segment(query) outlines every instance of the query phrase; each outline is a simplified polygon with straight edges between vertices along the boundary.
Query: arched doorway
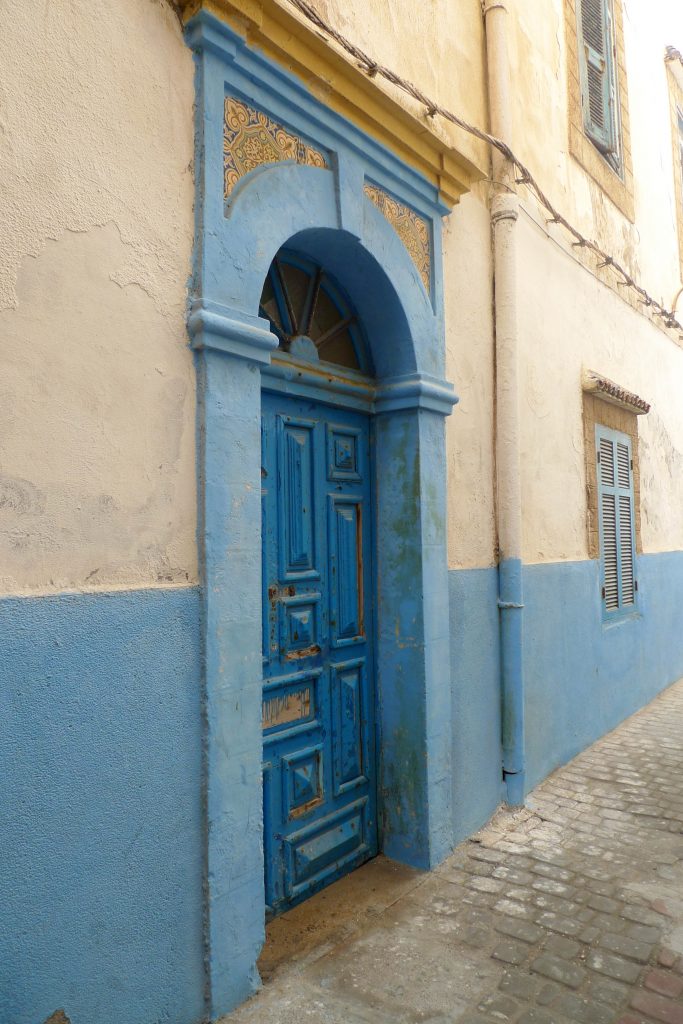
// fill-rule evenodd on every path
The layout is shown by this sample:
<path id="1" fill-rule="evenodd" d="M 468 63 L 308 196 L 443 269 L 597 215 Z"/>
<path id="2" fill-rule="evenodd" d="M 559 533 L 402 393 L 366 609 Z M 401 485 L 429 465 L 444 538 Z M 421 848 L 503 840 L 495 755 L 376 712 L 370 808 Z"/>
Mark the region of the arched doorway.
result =
<path id="1" fill-rule="evenodd" d="M 363 393 L 373 386 L 371 358 L 359 319 L 342 288 L 321 265 L 288 249 L 275 256 L 265 281 L 259 311 L 279 341 L 272 360 L 290 373 L 285 393 L 280 378 L 264 376 L 262 401 L 263 695 L 262 699 L 265 893 L 268 917 L 291 907 L 371 858 L 378 851 L 376 742 L 375 611 L 373 467 L 370 412 L 354 409 L 353 392 Z M 308 395 L 305 380 L 312 371 L 332 374 L 346 385 L 346 392 L 321 390 L 320 399 Z"/>
<path id="2" fill-rule="evenodd" d="M 211 1013 L 226 1012 L 258 986 L 257 962 L 264 936 L 263 704 L 262 410 L 269 393 L 372 418 L 375 588 L 373 655 L 376 685 L 377 843 L 387 856 L 426 869 L 447 855 L 452 841 L 452 734 L 446 530 L 446 469 L 444 420 L 457 398 L 446 380 L 439 278 L 430 296 L 399 236 L 362 189 L 346 191 L 341 205 L 332 171 L 314 167 L 280 163 L 249 174 L 232 192 L 228 213 L 211 192 L 203 207 L 212 229 L 202 235 L 197 293 L 188 324 L 198 357 L 199 487 L 205 676 L 206 878 L 206 937 Z M 307 361 L 282 350 L 269 320 L 259 313 L 264 284 L 275 256 L 285 248 L 324 270 L 350 303 L 366 338 L 369 373 L 320 361 Z M 304 790 L 312 776 L 306 769 L 302 782 Z"/>
<path id="3" fill-rule="evenodd" d="M 440 862 L 453 841 L 452 717 L 446 515 L 446 454 L 444 420 L 457 400 L 446 374 L 443 299 L 442 219 L 479 171 L 417 118 L 359 74 L 311 31 L 316 64 L 291 62 L 291 35 L 256 4 L 252 13 L 221 17 L 201 9 L 188 23 L 188 41 L 197 58 L 196 236 L 189 329 L 197 364 L 199 557 L 201 577 L 204 705 L 205 941 L 207 1016 L 212 1019 L 231 1009 L 258 986 L 257 960 L 264 940 L 263 697 L 263 555 L 261 521 L 261 416 L 265 394 L 295 397 L 371 417 L 374 469 L 375 646 L 378 846 L 390 857 L 426 869 Z M 292 365 L 258 307 L 273 258 L 285 248 L 323 268 L 345 293 L 364 331 L 371 372 L 323 362 Z"/>

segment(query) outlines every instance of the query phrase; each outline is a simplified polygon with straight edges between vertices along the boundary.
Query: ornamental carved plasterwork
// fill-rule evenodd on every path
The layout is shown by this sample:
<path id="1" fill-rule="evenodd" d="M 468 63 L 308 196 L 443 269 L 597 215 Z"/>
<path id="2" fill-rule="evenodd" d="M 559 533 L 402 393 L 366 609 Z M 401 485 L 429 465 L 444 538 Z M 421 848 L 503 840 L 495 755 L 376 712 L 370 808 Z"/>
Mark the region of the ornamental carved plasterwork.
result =
<path id="1" fill-rule="evenodd" d="M 310 146 L 264 113 L 232 97 L 226 97 L 224 107 L 224 197 L 228 199 L 240 178 L 261 165 L 287 161 L 320 168 L 328 168 L 329 164 L 324 154 Z"/>
<path id="2" fill-rule="evenodd" d="M 427 221 L 410 208 L 396 200 L 383 190 L 374 185 L 367 183 L 363 186 L 365 194 L 379 209 L 400 237 L 419 273 L 427 292 L 430 293 L 431 281 L 431 252 L 429 228 Z"/>

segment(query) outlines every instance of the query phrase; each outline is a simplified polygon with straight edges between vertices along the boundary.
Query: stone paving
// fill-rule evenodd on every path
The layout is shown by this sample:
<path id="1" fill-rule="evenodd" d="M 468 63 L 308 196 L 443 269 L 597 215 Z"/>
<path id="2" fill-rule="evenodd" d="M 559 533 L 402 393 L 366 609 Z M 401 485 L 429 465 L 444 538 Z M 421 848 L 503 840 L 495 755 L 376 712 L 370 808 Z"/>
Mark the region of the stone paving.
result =
<path id="1" fill-rule="evenodd" d="M 498 1021 L 526 1024 L 683 1024 L 683 680 L 535 789 L 523 810 L 500 812 L 479 834 L 460 846 L 434 873 L 420 874 L 380 858 L 272 924 L 261 967 L 266 984 L 259 994 L 225 1021 L 230 1024 L 408 1024 L 493 1024 Z"/>

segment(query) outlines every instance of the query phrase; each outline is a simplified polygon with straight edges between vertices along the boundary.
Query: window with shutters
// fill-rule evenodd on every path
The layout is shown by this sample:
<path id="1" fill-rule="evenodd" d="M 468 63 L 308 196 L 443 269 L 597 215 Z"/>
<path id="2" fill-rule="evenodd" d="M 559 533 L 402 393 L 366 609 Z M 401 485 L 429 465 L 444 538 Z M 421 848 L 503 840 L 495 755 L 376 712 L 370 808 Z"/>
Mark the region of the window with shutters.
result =
<path id="1" fill-rule="evenodd" d="M 635 542 L 635 520 L 632 447 L 630 436 L 597 424 L 595 430 L 601 575 L 601 594 L 604 617 L 608 618 L 635 610 L 637 589 Z"/>
<path id="2" fill-rule="evenodd" d="M 612 0 L 578 0 L 577 9 L 579 40 L 579 58 L 584 131 L 599 151 L 616 171 L 620 171 L 621 165 L 619 118 L 619 106 L 616 73 L 616 47 L 612 6 Z"/>
<path id="3" fill-rule="evenodd" d="M 623 0 L 564 0 L 566 57 L 567 63 L 568 136 L 569 152 L 614 204 L 630 221 L 634 221 L 635 211 L 630 135 L 630 123 L 624 39 L 624 23 Z"/>

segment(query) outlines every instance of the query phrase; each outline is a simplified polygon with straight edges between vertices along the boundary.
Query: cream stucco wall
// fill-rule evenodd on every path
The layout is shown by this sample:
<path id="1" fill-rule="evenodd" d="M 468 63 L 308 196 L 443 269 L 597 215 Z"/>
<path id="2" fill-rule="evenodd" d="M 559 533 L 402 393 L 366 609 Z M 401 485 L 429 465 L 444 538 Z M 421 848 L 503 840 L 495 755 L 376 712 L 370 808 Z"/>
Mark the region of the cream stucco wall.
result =
<path id="1" fill-rule="evenodd" d="M 185 331 L 186 294 L 193 240 L 193 67 L 177 18 L 166 3 L 119 0 L 114 4 L 24 2 L 2 8 L 0 39 L 0 180 L 4 184 L 0 211 L 0 413 L 0 593 L 193 582 L 196 578 L 194 424 L 194 373 Z"/>
<path id="2" fill-rule="evenodd" d="M 611 271 L 597 270 L 593 258 L 575 250 L 560 227 L 548 227 L 543 212 L 522 186 L 520 193 L 523 211 L 518 222 L 518 294 L 523 510 L 523 558 L 531 562 L 588 558 L 586 489 L 581 390 L 582 368 L 597 370 L 652 402 L 651 414 L 639 418 L 643 549 L 647 552 L 683 549 L 683 507 L 680 500 L 680 476 L 683 465 L 683 418 L 679 396 L 683 391 L 683 350 L 675 333 L 663 331 L 629 303 Z M 635 223 L 630 223 L 569 152 L 567 80 L 563 0 L 510 0 L 508 24 L 511 36 L 515 148 L 549 196 L 572 223 L 619 259 L 657 299 L 669 305 L 679 285 L 668 86 L 663 58 L 666 35 L 663 0 L 650 5 L 626 5 L 624 23 L 634 177 Z M 486 209 L 486 187 L 484 183 L 463 199 L 446 224 L 444 261 L 449 372 L 462 398 L 449 423 L 449 564 L 454 568 L 490 564 L 494 559 L 494 375 L 490 238 Z"/>
<path id="3" fill-rule="evenodd" d="M 634 183 L 635 223 L 631 223 L 613 204 L 600 186 L 569 153 L 567 43 L 564 20 L 566 0 L 509 0 L 514 116 L 513 147 L 535 175 L 545 192 L 577 228 L 593 239 L 625 265 L 654 296 L 670 304 L 680 282 L 673 217 L 671 143 L 667 80 L 663 57 L 668 38 L 670 0 L 622 4 L 631 150 Z"/>
<path id="4" fill-rule="evenodd" d="M 5 16 L 0 42 L 2 130 L 7 143 L 0 153 L 4 198 L 0 211 L 0 409 L 0 593 L 195 582 L 197 576 L 193 368 L 184 327 L 193 230 L 192 134 L 193 68 L 177 19 L 167 3 L 126 0 L 98 8 L 81 0 L 47 6 L 28 0 Z M 674 493 L 683 455 L 683 429 L 678 411 L 682 383 L 683 350 L 581 266 L 558 234 L 550 241 L 535 203 L 521 190 L 526 213 L 519 220 L 521 403 L 523 439 L 524 558 L 531 561 L 587 557 L 580 379 L 582 365 L 601 372 L 651 400 L 654 410 L 640 422 L 644 550 L 683 548 L 683 514 Z M 667 83 L 662 57 L 665 36 L 655 8 L 629 5 L 625 24 L 637 223 L 631 225 L 568 152 L 564 0 L 510 0 L 515 147 L 555 202 L 576 224 L 626 263 L 657 297 L 668 303 L 679 283 Z M 461 399 L 448 423 L 449 565 L 467 568 L 494 564 L 494 351 L 488 186 L 481 182 L 443 222 L 447 371 Z M 487 125 L 483 27 L 479 1 L 387 4 L 317 0 L 320 12 L 358 44 L 476 125 Z M 486 149 L 441 125 L 480 166 L 488 165 Z"/>
<path id="5" fill-rule="evenodd" d="M 587 558 L 585 477 L 580 386 L 582 366 L 598 370 L 653 402 L 652 413 L 640 421 L 644 550 L 683 548 L 683 521 L 675 495 L 675 470 L 683 448 L 683 424 L 675 401 L 683 381 L 683 349 L 624 300 L 610 270 L 601 274 L 613 287 L 599 283 L 591 257 L 583 267 L 560 229 L 551 229 L 554 240 L 548 240 L 541 211 L 523 187 L 519 196 L 527 212 L 519 219 L 519 288 L 524 555 L 527 561 Z M 667 40 L 665 0 L 646 5 L 625 4 L 623 20 L 634 189 L 635 223 L 630 221 L 570 153 L 567 49 L 564 0 L 508 0 L 512 81 L 513 148 L 532 170 L 544 190 L 572 223 L 621 261 L 658 299 L 670 304 L 680 281 L 674 213 L 668 90 L 663 54 Z M 495 563 L 494 462 L 494 351 L 488 187 L 484 182 L 473 189 L 444 221 L 444 262 L 447 368 L 461 399 L 447 423 L 449 566 L 467 568 Z M 317 0 L 318 9 L 331 23 L 368 52 L 477 125 L 488 126 L 482 20 L 480 4 L 387 5 Z M 487 165 L 488 155 L 476 151 L 480 166 Z M 668 372 L 662 377 L 653 353 Z"/>
<path id="6" fill-rule="evenodd" d="M 664 46 L 672 42 L 661 14 L 668 0 L 657 0 L 649 10 L 649 4 L 628 4 L 628 14 L 624 23 L 627 58 L 630 62 L 629 91 L 636 214 L 635 258 L 639 276 L 647 288 L 670 309 L 681 283 L 681 268 L 677 243 L 674 171 L 673 167 L 669 89 L 666 65 L 663 59 Z"/>
<path id="7" fill-rule="evenodd" d="M 376 60 L 417 85 L 427 95 L 474 124 L 485 126 L 487 119 L 487 101 L 485 88 L 484 37 L 480 0 L 432 0 L 428 3 L 415 3 L 410 0 L 394 0 L 390 3 L 361 0 L 312 0 L 312 4 L 330 24 Z M 437 119 L 433 127 L 479 167 L 488 166 L 487 147 L 455 126 Z M 413 112 L 423 115 L 424 110 L 403 92 L 381 82 L 380 88 L 386 88 L 400 103 Z"/>
<path id="8" fill-rule="evenodd" d="M 683 422 L 680 399 L 683 388 L 683 349 L 575 261 L 573 254 L 548 237 L 543 229 L 523 215 L 519 222 L 520 266 L 524 267 L 519 286 L 522 435 L 521 459 L 524 516 L 522 557 L 529 562 L 581 559 L 588 558 L 586 495 L 581 383 L 582 369 L 594 370 L 650 401 L 653 409 L 639 419 L 642 543 L 645 552 L 683 549 L 683 504 L 679 498 L 683 468 Z"/>
<path id="9" fill-rule="evenodd" d="M 679 407 L 683 384 L 683 351 L 674 332 L 665 332 L 623 300 L 623 292 L 610 271 L 596 271 L 594 259 L 573 249 L 561 229 L 546 226 L 546 217 L 522 187 L 521 198 L 526 211 L 518 222 L 523 512 L 523 558 L 529 562 L 588 558 L 581 388 L 582 367 L 595 370 L 651 401 L 653 411 L 640 419 L 642 541 L 645 552 L 683 548 L 683 508 L 680 501 L 680 471 L 683 464 L 683 419 Z M 569 220 L 629 268 L 634 277 L 667 306 L 681 283 L 677 246 L 668 86 L 663 55 L 667 37 L 665 0 L 624 6 L 624 36 L 636 221 L 631 224 L 568 150 L 568 107 L 564 0 L 515 2 L 511 6 L 514 47 L 515 147 L 549 195 Z"/>
<path id="10" fill-rule="evenodd" d="M 494 353 L 492 303 L 492 266 L 489 213 L 487 203 L 488 185 L 481 184 L 463 198 L 451 215 L 444 220 L 444 273 L 447 375 L 455 386 L 459 401 L 446 423 L 448 462 L 448 555 L 450 568 L 468 568 L 489 566 L 495 563 L 494 475 L 493 423 L 494 419 Z"/>

